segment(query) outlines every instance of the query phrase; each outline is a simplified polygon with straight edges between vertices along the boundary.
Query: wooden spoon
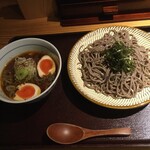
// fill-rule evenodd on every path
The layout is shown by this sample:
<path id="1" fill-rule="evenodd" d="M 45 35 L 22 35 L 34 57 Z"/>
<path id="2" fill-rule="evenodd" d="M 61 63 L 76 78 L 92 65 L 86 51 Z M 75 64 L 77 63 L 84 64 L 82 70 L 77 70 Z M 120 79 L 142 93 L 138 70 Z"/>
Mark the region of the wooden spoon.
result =
<path id="1" fill-rule="evenodd" d="M 102 136 L 127 136 L 131 134 L 131 129 L 129 128 L 118 128 L 102 130 L 93 130 L 85 128 L 71 124 L 63 123 L 55 123 L 53 124 L 52 124 L 48 127 L 46 132 L 49 138 L 57 143 L 62 144 L 72 144 L 80 141 L 91 137 Z"/>

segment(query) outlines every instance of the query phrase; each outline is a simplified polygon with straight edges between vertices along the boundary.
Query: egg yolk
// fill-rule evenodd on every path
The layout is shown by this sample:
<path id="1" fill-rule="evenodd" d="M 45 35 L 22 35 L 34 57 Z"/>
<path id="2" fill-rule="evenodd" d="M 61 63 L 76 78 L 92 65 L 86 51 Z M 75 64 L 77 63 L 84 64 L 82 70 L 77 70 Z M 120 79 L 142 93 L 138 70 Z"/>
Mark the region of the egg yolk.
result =
<path id="1" fill-rule="evenodd" d="M 53 62 L 49 59 L 43 59 L 40 63 L 40 67 L 43 72 L 47 75 L 49 74 L 49 70 L 52 68 L 53 64 Z"/>
<path id="2" fill-rule="evenodd" d="M 27 85 L 21 88 L 21 89 L 16 92 L 16 94 L 20 97 L 24 99 L 27 99 L 33 96 L 35 92 L 34 86 L 33 88 L 31 85 Z"/>

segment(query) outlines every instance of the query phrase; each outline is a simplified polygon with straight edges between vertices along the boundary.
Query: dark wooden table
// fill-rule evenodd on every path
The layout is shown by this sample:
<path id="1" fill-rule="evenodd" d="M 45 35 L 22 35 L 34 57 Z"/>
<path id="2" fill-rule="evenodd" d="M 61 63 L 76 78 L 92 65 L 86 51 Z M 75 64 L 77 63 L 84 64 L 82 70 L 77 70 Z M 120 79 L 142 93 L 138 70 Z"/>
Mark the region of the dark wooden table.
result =
<path id="1" fill-rule="evenodd" d="M 76 33 L 61 34 L 41 36 L 36 36 L 47 40 L 54 44 L 59 50 L 62 57 L 63 64 L 61 74 L 58 81 L 56 85 L 49 95 L 43 99 L 34 103 L 23 104 L 17 104 L 17 105 L 0 102 L 0 149 L 16 149 L 35 148 L 62 148 L 66 147 L 66 146 L 57 144 L 53 141 L 49 140 L 46 134 L 46 130 L 49 125 L 56 122 L 64 122 L 76 124 L 87 128 L 96 129 L 103 129 L 119 127 L 131 127 L 132 131 L 131 136 L 125 137 L 99 137 L 88 139 L 73 145 L 68 145 L 67 144 L 67 148 L 86 147 L 142 147 L 140 146 L 149 147 L 150 145 L 150 104 L 140 108 L 125 110 L 118 110 L 106 108 L 96 105 L 87 100 L 79 94 L 73 86 L 69 79 L 67 71 L 67 61 L 69 52 L 72 47 L 86 32 Z M 11 40 L 15 40 L 23 37 L 18 37 Z"/>

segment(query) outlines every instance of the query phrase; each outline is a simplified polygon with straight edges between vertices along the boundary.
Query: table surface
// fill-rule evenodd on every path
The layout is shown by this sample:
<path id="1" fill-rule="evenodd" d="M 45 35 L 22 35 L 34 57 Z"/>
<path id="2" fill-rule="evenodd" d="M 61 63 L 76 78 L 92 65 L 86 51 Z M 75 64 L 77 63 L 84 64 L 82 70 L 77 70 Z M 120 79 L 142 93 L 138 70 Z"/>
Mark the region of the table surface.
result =
<path id="1" fill-rule="evenodd" d="M 30 36 L 33 37 L 38 37 L 49 41 L 55 45 L 59 50 L 62 57 L 63 64 L 62 67 L 62 71 L 58 81 L 51 93 L 43 99 L 34 103 L 30 103 L 25 105 L 20 104 L 18 105 L 7 104 L 0 101 L 0 148 L 9 148 L 14 146 L 17 147 L 24 147 L 29 146 L 40 147 L 57 148 L 64 147 L 48 139 L 46 132 L 47 127 L 51 124 L 57 122 L 63 122 L 70 123 L 93 129 L 103 129 L 121 127 L 131 127 L 132 131 L 131 136 L 123 137 L 99 137 L 88 139 L 73 145 L 69 145 L 69 147 L 92 147 L 90 146 L 99 147 L 112 147 L 116 146 L 127 147 L 131 147 L 150 146 L 150 105 L 147 105 L 136 109 L 120 110 L 111 109 L 102 107 L 92 103 L 80 95 L 73 86 L 68 76 L 67 69 L 67 61 L 69 53 L 72 47 L 79 38 L 83 36 L 87 32 L 81 32 L 77 33 L 71 33 L 51 35 L 37 36 Z M 18 39 L 23 37 L 19 37 L 12 39 L 12 41 Z"/>
<path id="2" fill-rule="evenodd" d="M 86 31 L 88 32 L 102 27 L 119 25 L 120 26 L 140 27 L 146 27 L 150 26 L 150 21 L 149 19 L 145 20 L 128 21 L 118 22 L 105 23 L 97 24 L 86 25 L 72 26 L 67 26 L 65 27 L 61 26 L 59 20 L 48 20 L 48 18 L 43 18 L 26 20 L 22 19 L 6 19 L 0 18 L 0 48 L 1 48 L 7 44 L 9 40 L 16 36 L 24 36 L 37 35 L 56 34 L 69 33 L 78 32 L 82 32 Z"/>

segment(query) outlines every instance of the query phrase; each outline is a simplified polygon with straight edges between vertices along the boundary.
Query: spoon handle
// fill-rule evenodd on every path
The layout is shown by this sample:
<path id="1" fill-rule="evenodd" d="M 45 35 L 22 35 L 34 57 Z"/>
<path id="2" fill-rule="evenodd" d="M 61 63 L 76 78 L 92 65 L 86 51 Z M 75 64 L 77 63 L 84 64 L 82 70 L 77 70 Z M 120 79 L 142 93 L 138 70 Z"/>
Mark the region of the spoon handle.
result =
<path id="1" fill-rule="evenodd" d="M 115 129 L 110 129 L 100 130 L 96 130 L 84 129 L 85 133 L 83 138 L 85 139 L 90 137 L 101 136 L 127 136 L 131 134 L 131 128 L 113 128 Z"/>

